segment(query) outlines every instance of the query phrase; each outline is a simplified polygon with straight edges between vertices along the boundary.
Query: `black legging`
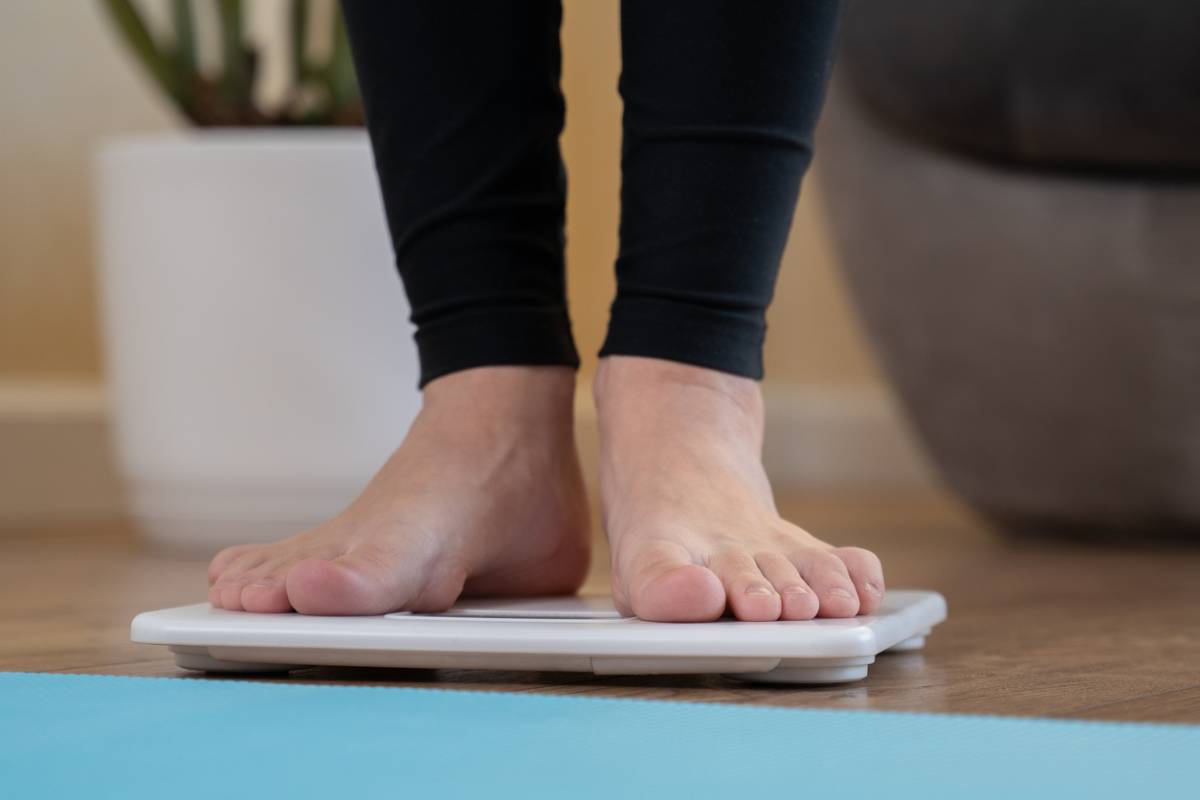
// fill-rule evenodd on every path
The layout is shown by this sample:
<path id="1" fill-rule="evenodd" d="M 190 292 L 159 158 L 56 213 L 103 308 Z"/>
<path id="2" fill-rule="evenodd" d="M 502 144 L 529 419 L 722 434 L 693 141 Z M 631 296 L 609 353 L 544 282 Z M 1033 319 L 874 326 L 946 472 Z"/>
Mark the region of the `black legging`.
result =
<path id="1" fill-rule="evenodd" d="M 343 0 L 396 258 L 411 305 L 422 369 L 421 384 L 451 372 L 484 365 L 579 365 L 565 303 L 564 256 L 565 175 L 557 144 L 565 116 L 560 87 L 559 0 Z M 811 160 L 812 137 L 831 57 L 838 10 L 836 0 L 624 0 L 621 9 L 623 67 L 619 88 L 625 104 L 618 289 L 602 353 L 663 358 L 761 379 L 765 319 L 803 173 Z"/>

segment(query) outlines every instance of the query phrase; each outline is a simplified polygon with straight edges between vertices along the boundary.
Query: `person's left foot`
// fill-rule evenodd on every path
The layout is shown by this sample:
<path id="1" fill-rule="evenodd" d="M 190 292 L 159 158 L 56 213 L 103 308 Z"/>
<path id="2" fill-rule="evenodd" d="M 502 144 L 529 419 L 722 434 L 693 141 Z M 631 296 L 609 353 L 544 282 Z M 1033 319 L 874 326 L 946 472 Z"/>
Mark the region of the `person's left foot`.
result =
<path id="1" fill-rule="evenodd" d="M 853 616 L 873 612 L 883 599 L 884 583 L 879 558 L 862 548 L 831 546 L 779 516 L 761 460 L 764 417 L 759 385 L 752 380 L 680 363 L 647 358 L 612 356 L 602 359 L 594 384 L 601 431 L 601 501 L 613 559 L 613 597 L 620 610 L 650 621 L 712 621 L 728 611 L 739 620 L 761 621 Z"/>

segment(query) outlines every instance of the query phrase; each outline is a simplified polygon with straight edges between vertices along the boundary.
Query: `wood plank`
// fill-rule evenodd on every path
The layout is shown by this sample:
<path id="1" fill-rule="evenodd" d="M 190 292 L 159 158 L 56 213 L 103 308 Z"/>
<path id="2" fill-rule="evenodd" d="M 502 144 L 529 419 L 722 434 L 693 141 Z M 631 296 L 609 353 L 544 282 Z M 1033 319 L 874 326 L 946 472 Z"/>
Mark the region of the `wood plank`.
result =
<path id="1" fill-rule="evenodd" d="M 1142 696 L 1131 701 L 1119 701 L 1078 711 L 1074 716 L 1083 719 L 1120 719 L 1130 721 L 1193 723 L 1200 717 L 1200 684 L 1188 688 L 1163 692 L 1159 694 Z"/>

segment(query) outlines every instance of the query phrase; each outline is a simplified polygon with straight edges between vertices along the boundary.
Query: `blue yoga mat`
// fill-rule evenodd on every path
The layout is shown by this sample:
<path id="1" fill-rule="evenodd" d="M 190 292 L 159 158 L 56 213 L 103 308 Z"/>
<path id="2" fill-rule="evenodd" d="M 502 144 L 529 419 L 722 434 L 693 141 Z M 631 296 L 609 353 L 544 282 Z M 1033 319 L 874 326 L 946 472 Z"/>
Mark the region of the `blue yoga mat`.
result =
<path id="1" fill-rule="evenodd" d="M 168 679 L 0 673 L 0 798 L 72 797 L 269 798 L 469 797 L 652 798 L 967 797 L 1197 797 L 1200 727 L 855 711 L 831 711 L 436 690 Z"/>

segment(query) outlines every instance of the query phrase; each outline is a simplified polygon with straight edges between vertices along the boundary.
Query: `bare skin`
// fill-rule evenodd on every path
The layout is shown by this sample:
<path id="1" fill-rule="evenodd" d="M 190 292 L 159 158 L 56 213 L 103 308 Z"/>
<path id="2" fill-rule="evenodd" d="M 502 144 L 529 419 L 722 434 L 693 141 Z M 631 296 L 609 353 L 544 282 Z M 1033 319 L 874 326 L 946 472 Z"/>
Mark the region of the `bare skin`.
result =
<path id="1" fill-rule="evenodd" d="M 398 610 L 432 611 L 448 608 L 461 594 L 520 595 L 571 593 L 581 585 L 588 566 L 588 513 L 572 431 L 574 372 L 562 367 L 486 367 L 450 374 L 427 385 L 423 409 L 403 443 L 354 503 L 334 519 L 311 530 L 270 545 L 227 548 L 210 565 L 210 601 L 215 607 L 268 613 L 293 610 L 310 614 L 375 614 Z M 878 558 L 859 548 L 834 548 L 779 517 L 760 460 L 763 431 L 762 397 L 755 381 L 658 359 L 613 356 L 602 360 L 594 385 L 602 435 L 601 494 L 605 526 L 613 555 L 613 596 L 621 611 L 657 621 L 710 621 L 727 612 L 742 620 L 808 619 L 869 613 L 879 605 L 884 585 Z"/>
<path id="2" fill-rule="evenodd" d="M 852 616 L 876 610 L 885 590 L 879 558 L 862 548 L 831 546 L 779 516 L 761 460 L 764 420 L 761 392 L 756 381 L 693 366 L 649 358 L 614 356 L 602 360 L 594 383 L 602 443 L 600 481 L 604 522 L 613 555 L 613 598 L 622 611 L 655 621 L 701 621 L 715 619 L 727 610 L 738 619 L 752 621 Z"/>
<path id="3" fill-rule="evenodd" d="M 230 547 L 217 555 L 209 566 L 210 602 L 217 607 L 266 613 L 290 611 L 320 615 L 376 614 L 400 610 L 444 610 L 463 593 L 495 595 L 574 593 L 586 575 L 590 548 L 589 514 L 573 436 L 574 371 L 564 367 L 488 367 L 457 372 L 432 381 L 425 390 L 423 407 L 403 443 L 346 511 L 320 526 L 270 545 Z"/>

